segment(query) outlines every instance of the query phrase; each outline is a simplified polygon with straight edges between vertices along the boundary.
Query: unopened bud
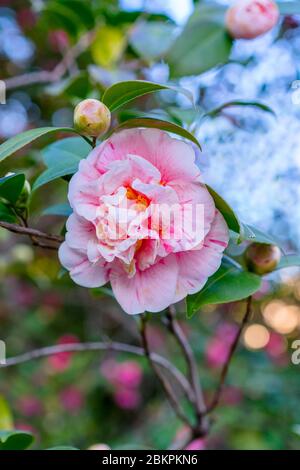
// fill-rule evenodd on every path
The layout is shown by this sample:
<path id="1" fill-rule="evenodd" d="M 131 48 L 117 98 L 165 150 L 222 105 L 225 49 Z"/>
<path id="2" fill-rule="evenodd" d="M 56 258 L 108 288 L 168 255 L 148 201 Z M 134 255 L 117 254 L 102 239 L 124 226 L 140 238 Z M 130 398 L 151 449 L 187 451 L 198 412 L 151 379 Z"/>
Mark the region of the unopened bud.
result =
<path id="1" fill-rule="evenodd" d="M 227 10 L 225 21 L 227 29 L 232 37 L 236 39 L 252 39 L 264 34 L 273 28 L 277 24 L 279 17 L 279 10 L 277 4 L 272 0 L 239 0 Z"/>
<path id="2" fill-rule="evenodd" d="M 275 270 L 279 263 L 281 258 L 281 252 L 279 248 L 274 245 L 266 244 L 252 243 L 247 249 L 244 256 L 245 258 L 246 264 L 249 270 L 257 274 L 262 275 L 269 273 Z"/>
<path id="3" fill-rule="evenodd" d="M 94 99 L 87 99 L 80 102 L 76 107 L 74 113 L 74 126 L 81 134 L 92 137 L 97 137 L 107 132 L 110 126 L 111 120 L 111 115 L 110 111 L 105 104 L 98 100 Z"/>
<path id="4" fill-rule="evenodd" d="M 15 204 L 15 208 L 18 214 L 22 214 L 27 210 L 29 199 L 31 195 L 31 187 L 30 183 L 26 180 L 25 181 L 24 186 Z"/>

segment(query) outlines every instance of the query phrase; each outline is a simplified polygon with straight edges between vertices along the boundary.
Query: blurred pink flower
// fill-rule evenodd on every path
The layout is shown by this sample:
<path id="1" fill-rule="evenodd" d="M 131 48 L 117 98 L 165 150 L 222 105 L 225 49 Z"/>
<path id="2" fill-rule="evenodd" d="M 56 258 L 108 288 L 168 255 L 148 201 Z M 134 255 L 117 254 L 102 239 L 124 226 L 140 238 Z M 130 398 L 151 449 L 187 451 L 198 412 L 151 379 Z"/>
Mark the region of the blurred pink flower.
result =
<path id="1" fill-rule="evenodd" d="M 269 341 L 265 349 L 266 349 L 267 354 L 272 358 L 277 358 L 283 355 L 286 350 L 286 343 L 285 339 L 282 335 L 272 332 L 271 332 Z"/>
<path id="2" fill-rule="evenodd" d="M 14 302 L 20 306 L 26 308 L 31 307 L 34 303 L 36 299 L 36 297 L 35 290 L 28 284 L 22 283 L 18 283 L 17 287 L 14 292 Z"/>
<path id="3" fill-rule="evenodd" d="M 212 338 L 214 339 L 210 340 L 206 347 L 205 355 L 208 365 L 213 368 L 222 366 L 225 363 L 228 356 L 229 350 L 229 344 L 217 338 Z"/>
<path id="4" fill-rule="evenodd" d="M 22 29 L 30 29 L 34 27 L 37 21 L 37 14 L 30 8 L 24 7 L 26 8 L 21 8 L 17 13 L 17 20 Z"/>
<path id="5" fill-rule="evenodd" d="M 67 32 L 61 29 L 62 30 L 57 29 L 59 30 L 54 30 L 49 32 L 48 36 L 48 40 L 50 45 L 55 52 L 61 52 L 67 48 L 70 44 L 69 36 L 68 36 Z"/>
<path id="6" fill-rule="evenodd" d="M 25 416 L 30 417 L 36 416 L 42 413 L 43 409 L 43 405 L 42 405 L 41 401 L 33 396 L 24 396 L 19 399 L 17 403 L 17 407 L 21 413 Z"/>
<path id="7" fill-rule="evenodd" d="M 219 268 L 224 250 L 228 243 L 228 229 L 223 217 L 216 208 L 212 197 L 202 181 L 200 171 L 195 162 L 195 155 L 192 145 L 171 137 L 167 133 L 157 129 L 130 129 L 115 133 L 90 153 L 87 158 L 81 160 L 78 171 L 70 180 L 68 197 L 73 211 L 67 222 L 67 231 L 64 243 L 60 246 L 59 253 L 60 263 L 69 270 L 72 280 L 83 287 L 99 287 L 110 281 L 115 297 L 125 312 L 136 315 L 145 311 L 158 312 L 202 288 L 209 277 Z M 179 222 L 184 216 L 184 223 Z"/>
<path id="8" fill-rule="evenodd" d="M 136 409 L 139 405 L 141 401 L 141 397 L 139 392 L 137 390 L 129 388 L 120 388 L 115 390 L 114 395 L 114 400 L 117 405 L 118 406 L 122 409 L 127 410 L 132 410 Z"/>
<path id="9" fill-rule="evenodd" d="M 104 377 L 116 387 L 137 388 L 141 384 L 143 372 L 140 366 L 137 362 L 133 361 L 126 361 L 119 363 L 113 360 L 108 360 L 103 362 L 100 369 Z"/>
<path id="10" fill-rule="evenodd" d="M 219 325 L 213 338 L 208 341 L 205 352 L 205 357 L 209 366 L 212 367 L 221 367 L 226 362 L 232 342 L 233 342 L 237 332 L 237 328 L 234 324 L 224 323 Z"/>
<path id="11" fill-rule="evenodd" d="M 239 0 L 227 10 L 226 17 L 226 25 L 228 30 L 232 37 L 237 39 L 241 38 L 246 39 L 252 39 L 264 34 L 273 28 L 277 23 L 279 19 L 279 10 L 277 4 L 272 0 Z"/>
<path id="12" fill-rule="evenodd" d="M 75 412 L 79 410 L 83 407 L 84 401 L 84 397 L 81 391 L 77 388 L 73 386 L 72 386 L 65 388 L 60 394 L 60 398 L 62 406 L 67 410 L 71 412 Z"/>
<path id="13" fill-rule="evenodd" d="M 188 445 L 185 449 L 186 450 L 194 451 L 199 450 L 205 450 L 206 446 L 205 445 L 205 440 L 201 438 L 197 438 L 199 439 L 196 439 L 190 443 Z"/>
<path id="14" fill-rule="evenodd" d="M 58 353 L 53 355 L 48 358 L 48 363 L 50 364 L 51 368 L 55 370 L 57 372 L 61 372 L 68 368 L 70 364 L 73 354 L 72 352 L 61 352 L 63 353 Z M 77 343 L 79 342 L 78 338 L 75 335 L 67 334 L 59 338 L 57 342 L 58 345 L 61 345 Z"/>
<path id="15" fill-rule="evenodd" d="M 38 434 L 38 432 L 34 427 L 29 424 L 22 422 L 17 422 L 15 425 L 15 429 L 21 431 L 29 432 L 35 435 L 36 438 Z"/>
<path id="16" fill-rule="evenodd" d="M 142 372 L 141 368 L 137 362 L 131 361 L 127 361 L 120 364 L 118 368 L 118 374 L 116 378 L 117 384 L 124 387 L 134 388 L 138 387 L 141 383 L 142 377 Z"/>

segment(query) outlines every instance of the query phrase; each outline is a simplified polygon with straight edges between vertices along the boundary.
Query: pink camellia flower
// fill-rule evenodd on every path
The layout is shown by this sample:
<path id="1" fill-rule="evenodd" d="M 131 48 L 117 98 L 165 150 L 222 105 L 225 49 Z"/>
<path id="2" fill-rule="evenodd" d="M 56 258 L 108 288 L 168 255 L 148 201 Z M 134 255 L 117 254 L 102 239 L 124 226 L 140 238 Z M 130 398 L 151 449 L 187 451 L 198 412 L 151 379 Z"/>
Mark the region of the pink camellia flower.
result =
<path id="1" fill-rule="evenodd" d="M 154 129 L 131 129 L 117 133 L 92 151 L 88 157 L 80 162 L 79 169 L 70 182 L 69 199 L 73 212 L 67 222 L 66 241 L 60 246 L 59 255 L 62 265 L 70 271 L 71 278 L 79 285 L 91 288 L 98 287 L 110 282 L 116 299 L 128 314 L 137 314 L 145 311 L 158 312 L 201 289 L 209 278 L 220 266 L 222 254 L 228 243 L 228 228 L 222 216 L 216 209 L 213 199 L 202 182 L 192 146 L 171 137 L 165 132 Z"/>
<path id="2" fill-rule="evenodd" d="M 273 28 L 277 24 L 279 17 L 279 10 L 276 3 L 272 0 L 238 0 L 234 5 L 227 10 L 226 17 L 226 25 L 229 32 L 233 38 L 240 39 L 252 39 L 264 34 Z"/>

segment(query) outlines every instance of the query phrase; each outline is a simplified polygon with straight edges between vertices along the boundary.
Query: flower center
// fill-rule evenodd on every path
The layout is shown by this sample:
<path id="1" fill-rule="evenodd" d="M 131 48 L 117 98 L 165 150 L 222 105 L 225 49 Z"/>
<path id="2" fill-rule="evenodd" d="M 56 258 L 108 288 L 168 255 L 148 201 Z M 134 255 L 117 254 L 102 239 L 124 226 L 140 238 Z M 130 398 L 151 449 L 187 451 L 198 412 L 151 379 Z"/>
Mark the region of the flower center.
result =
<path id="1" fill-rule="evenodd" d="M 127 189 L 126 195 L 127 199 L 135 201 L 139 206 L 143 206 L 140 208 L 147 208 L 150 204 L 150 202 L 148 198 L 144 195 L 140 193 L 139 193 L 130 186 L 128 186 Z"/>

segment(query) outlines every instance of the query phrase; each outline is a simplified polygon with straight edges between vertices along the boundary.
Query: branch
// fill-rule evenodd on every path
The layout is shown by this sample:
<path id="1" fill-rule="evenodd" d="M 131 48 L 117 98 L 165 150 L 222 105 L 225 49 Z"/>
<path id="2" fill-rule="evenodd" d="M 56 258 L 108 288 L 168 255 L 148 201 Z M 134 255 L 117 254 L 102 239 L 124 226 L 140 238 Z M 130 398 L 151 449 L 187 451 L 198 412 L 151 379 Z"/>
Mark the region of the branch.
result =
<path id="1" fill-rule="evenodd" d="M 5 364 L 0 364 L 0 368 L 5 368 L 28 362 L 32 360 L 66 352 L 104 351 L 123 352 L 143 357 L 146 355 L 145 350 L 139 347 L 117 342 L 88 342 L 84 343 L 79 343 L 50 346 L 30 351 L 20 355 L 6 359 Z M 187 392 L 189 388 L 189 384 L 183 374 L 172 364 L 165 358 L 155 353 L 151 353 L 151 361 L 169 372 L 179 384 L 184 392 Z"/>
<path id="2" fill-rule="evenodd" d="M 153 355 L 150 351 L 147 336 L 146 330 L 147 326 L 147 320 L 146 316 L 142 316 L 141 321 L 141 331 L 142 341 L 144 349 L 146 356 L 149 360 L 149 363 L 158 379 L 167 396 L 168 400 L 173 408 L 175 413 L 181 421 L 185 423 L 192 430 L 192 426 L 187 417 L 183 411 L 176 397 L 172 388 L 168 382 L 165 378 L 161 373 L 160 369 L 156 367 L 156 363 L 153 360 Z"/>
<path id="3" fill-rule="evenodd" d="M 199 377 L 197 364 L 191 347 L 180 325 L 176 319 L 176 312 L 175 307 L 171 305 L 167 313 L 168 325 L 171 332 L 177 341 L 185 357 L 189 371 L 190 380 L 196 399 L 195 403 L 197 419 L 197 425 L 194 431 L 200 437 L 207 433 L 209 424 L 207 418 L 204 417 L 207 412 Z"/>
<path id="4" fill-rule="evenodd" d="M 238 331 L 232 344 L 229 351 L 228 357 L 222 369 L 219 383 L 216 391 L 212 401 L 207 410 L 207 413 L 209 413 L 215 409 L 218 405 L 221 397 L 225 382 L 231 362 L 231 361 L 236 350 L 241 336 L 244 328 L 248 321 L 250 317 L 252 309 L 252 297 L 250 296 L 247 300 L 246 312 L 243 319 Z"/>
<path id="5" fill-rule="evenodd" d="M 0 221 L 0 227 L 4 228 L 9 231 L 17 234 L 26 235 L 34 239 L 32 244 L 39 246 L 43 248 L 57 249 L 59 245 L 63 242 L 64 238 L 60 236 L 56 235 L 52 235 L 47 233 L 42 232 L 39 230 L 28 227 L 2 221 Z M 41 240 L 49 241 L 53 243 L 58 246 L 50 245 L 39 240 Z"/>
<path id="6" fill-rule="evenodd" d="M 52 71 L 44 71 L 46 70 L 32 72 L 20 75 L 20 76 L 5 79 L 6 90 L 14 89 L 19 87 L 42 83 L 49 83 L 58 81 L 63 77 L 68 70 L 70 70 L 79 55 L 87 49 L 95 37 L 95 31 L 93 30 L 82 36 L 74 46 L 68 50 L 62 59 Z"/>

